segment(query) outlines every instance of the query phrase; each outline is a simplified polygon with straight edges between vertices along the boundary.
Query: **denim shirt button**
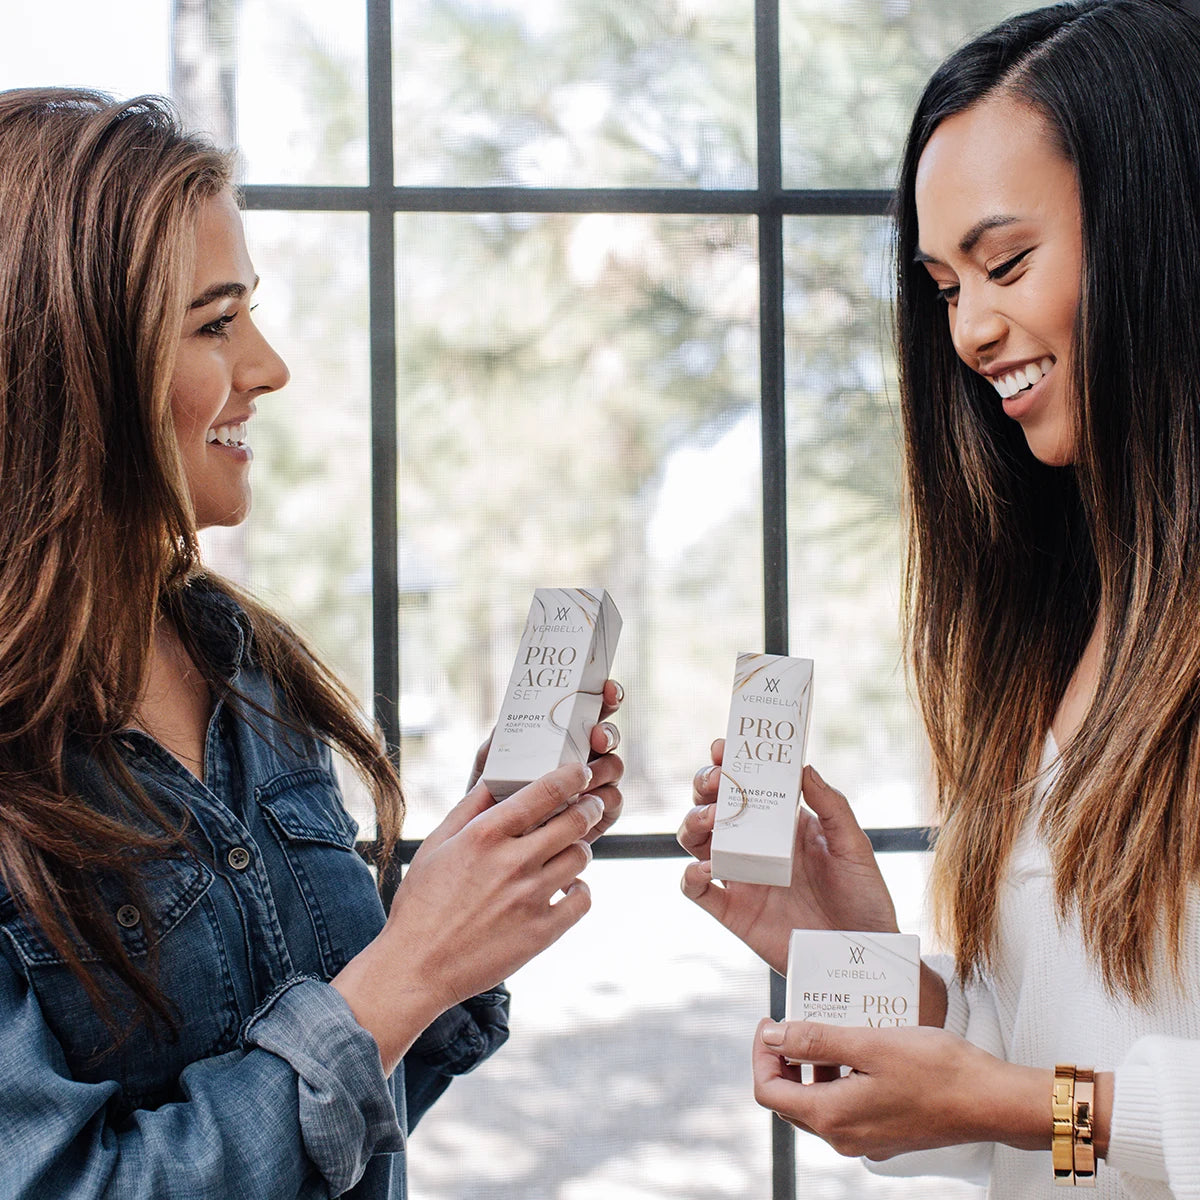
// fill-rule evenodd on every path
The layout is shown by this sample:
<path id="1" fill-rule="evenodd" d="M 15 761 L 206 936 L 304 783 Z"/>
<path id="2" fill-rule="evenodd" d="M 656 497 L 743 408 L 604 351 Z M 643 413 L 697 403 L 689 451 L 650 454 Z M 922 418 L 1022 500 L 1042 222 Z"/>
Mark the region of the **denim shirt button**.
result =
<path id="1" fill-rule="evenodd" d="M 118 908 L 116 915 L 117 922 L 124 928 L 133 928 L 140 922 L 141 918 L 140 910 L 132 904 L 125 904 Z"/>
<path id="2" fill-rule="evenodd" d="M 246 869 L 250 862 L 250 854 L 244 847 L 236 846 L 230 850 L 227 856 L 227 860 L 231 868 L 237 871 L 242 871 Z"/>

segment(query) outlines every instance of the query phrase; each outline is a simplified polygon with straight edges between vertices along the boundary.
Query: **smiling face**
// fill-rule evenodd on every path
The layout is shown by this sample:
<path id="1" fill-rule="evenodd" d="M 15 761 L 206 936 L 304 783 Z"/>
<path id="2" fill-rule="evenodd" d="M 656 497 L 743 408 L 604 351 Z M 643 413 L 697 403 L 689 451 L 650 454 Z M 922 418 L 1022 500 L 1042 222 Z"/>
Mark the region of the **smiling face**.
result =
<path id="1" fill-rule="evenodd" d="M 196 265 L 170 387 L 171 409 L 184 470 L 194 506 L 197 528 L 240 523 L 249 512 L 251 501 L 249 475 L 252 453 L 247 442 L 246 423 L 255 413 L 255 397 L 284 386 L 289 378 L 288 368 L 256 328 L 251 317 L 251 296 L 257 281 L 245 243 L 240 214 L 231 195 L 225 191 L 202 205 L 196 226 Z"/>
<path id="2" fill-rule="evenodd" d="M 996 96 L 944 120 L 936 129 L 919 159 L 915 187 L 919 243 L 918 260 L 924 263 L 946 305 L 952 341 L 960 358 L 994 387 L 1005 414 L 1020 424 L 1032 454 L 1048 465 L 1066 465 L 1076 459 L 1076 411 L 1071 362 L 1083 264 L 1080 207 L 1075 170 L 1062 154 L 1043 116 L 1030 106 L 1008 96 Z"/>

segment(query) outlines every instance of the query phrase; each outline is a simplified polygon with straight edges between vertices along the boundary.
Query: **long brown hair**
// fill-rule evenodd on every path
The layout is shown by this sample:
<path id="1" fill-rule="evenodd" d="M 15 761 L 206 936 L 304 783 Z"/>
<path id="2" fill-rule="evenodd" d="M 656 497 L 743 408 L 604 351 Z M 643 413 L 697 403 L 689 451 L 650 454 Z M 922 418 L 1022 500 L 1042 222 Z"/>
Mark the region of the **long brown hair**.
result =
<path id="1" fill-rule="evenodd" d="M 934 870 L 934 897 L 966 978 L 988 965 L 996 945 L 997 905 L 1007 859 L 1034 802 L 1039 755 L 1055 712 L 1096 620 L 1103 619 L 1104 650 L 1099 685 L 1078 733 L 1061 754 L 1061 774 L 1047 796 L 1040 828 L 1052 854 L 1058 911 L 1078 913 L 1085 943 L 1109 990 L 1142 1001 L 1151 995 L 1155 963 L 1162 954 L 1179 980 L 1184 909 L 1200 866 L 1200 374 L 1199 218 L 1194 200 L 1200 190 L 1200 22 L 1169 0 L 1081 0 L 1016 16 L 953 54 L 930 80 L 913 121 L 897 197 L 898 338 L 910 508 L 906 611 L 915 680 L 931 742 L 941 823 Z M 932 281 L 914 259 L 918 239 L 913 187 L 918 159 L 938 123 L 1002 89 L 1039 109 L 1078 176 L 1085 259 L 1073 357 L 1079 448 L 1072 468 L 1051 468 L 1036 461 L 988 385 L 956 357 Z"/>
<path id="2" fill-rule="evenodd" d="M 153 628 L 159 613 L 183 622 L 180 592 L 201 569 L 194 517 L 170 415 L 169 386 L 194 264 L 194 228 L 201 204 L 231 186 L 230 157 L 182 130 L 167 102 L 148 96 L 125 102 L 81 90 L 31 89 L 0 93 L 0 488 L 0 875 L 23 912 L 35 921 L 104 1014 L 106 993 L 79 953 L 87 946 L 131 993 L 138 1012 L 172 1018 L 151 971 L 135 968 L 91 882 L 99 872 L 115 878 L 131 897 L 141 895 L 140 866 L 147 857 L 180 852 L 185 836 L 179 818 L 156 810 L 116 754 L 112 735 L 129 724 L 146 681 Z M 279 687 L 289 717 L 343 752 L 367 783 L 377 808 L 380 853 L 392 852 L 404 810 L 396 776 L 375 732 L 363 725 L 351 695 L 284 622 L 225 583 L 250 615 L 257 660 Z M 109 812 L 72 792 L 65 751 L 82 745 L 109 777 L 122 804 Z"/>

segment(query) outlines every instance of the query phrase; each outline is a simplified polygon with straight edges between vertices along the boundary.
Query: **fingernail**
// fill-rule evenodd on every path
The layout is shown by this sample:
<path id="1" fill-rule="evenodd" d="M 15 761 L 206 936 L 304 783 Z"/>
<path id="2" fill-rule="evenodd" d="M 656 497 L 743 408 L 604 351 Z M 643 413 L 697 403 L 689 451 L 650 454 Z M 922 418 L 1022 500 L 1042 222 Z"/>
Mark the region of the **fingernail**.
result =
<path id="1" fill-rule="evenodd" d="M 761 1036 L 764 1043 L 774 1046 L 778 1046 L 783 1044 L 785 1032 L 784 1026 L 776 1023 L 768 1023 L 762 1027 Z"/>
<path id="2" fill-rule="evenodd" d="M 582 786 L 581 791 L 585 791 L 591 784 L 593 777 L 593 772 L 591 768 L 585 764 L 584 766 L 585 774 L 585 778 Z"/>
<path id="3" fill-rule="evenodd" d="M 615 727 L 606 722 L 603 726 L 606 738 L 606 753 L 612 751 L 619 743 L 619 734 Z"/>
<path id="4" fill-rule="evenodd" d="M 828 786 L 816 768 L 809 764 L 809 769 L 817 782 L 824 787 L 828 787 Z"/>
<path id="5" fill-rule="evenodd" d="M 613 681 L 616 700 L 615 701 L 618 705 L 623 702 L 625 693 L 623 688 L 619 682 Z"/>
<path id="6" fill-rule="evenodd" d="M 581 798 L 586 802 L 590 802 L 590 806 L 594 808 L 595 812 L 594 818 L 591 823 L 594 824 L 603 816 L 604 810 L 604 805 L 603 801 L 599 796 L 593 795 L 587 795 Z"/>
<path id="7" fill-rule="evenodd" d="M 714 766 L 709 766 L 698 771 L 695 777 L 695 784 L 697 788 L 704 788 L 708 786 L 711 780 L 713 773 L 717 768 Z"/>

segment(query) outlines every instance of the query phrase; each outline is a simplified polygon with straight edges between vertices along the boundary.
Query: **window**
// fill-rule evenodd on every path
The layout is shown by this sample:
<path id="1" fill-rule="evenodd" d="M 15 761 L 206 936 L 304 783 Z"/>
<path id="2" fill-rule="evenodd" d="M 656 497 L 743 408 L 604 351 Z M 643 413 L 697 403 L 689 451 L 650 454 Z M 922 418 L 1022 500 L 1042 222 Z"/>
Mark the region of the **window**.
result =
<path id="1" fill-rule="evenodd" d="M 879 1179 L 771 1118 L 752 1103 L 747 1048 L 756 1021 L 782 993 L 749 952 L 680 896 L 674 831 L 711 738 L 722 733 L 736 651 L 763 648 L 817 660 L 811 756 L 873 831 L 906 928 L 923 930 L 925 750 L 905 685 L 898 635 L 899 441 L 889 337 L 888 196 L 910 108 L 934 64 L 964 38 L 1016 9 L 1000 0 L 403 0 L 239 0 L 130 0 L 118 28 L 77 0 L 11 16 L 0 55 L 3 86 L 50 82 L 173 93 L 194 120 L 242 147 L 250 245 L 262 278 L 260 318 L 294 370 L 290 388 L 259 406 L 254 516 L 246 528 L 209 537 L 207 554 L 299 624 L 376 712 L 399 753 L 410 810 L 407 853 L 459 796 L 474 749 L 490 727 L 534 586 L 607 586 L 626 618 L 616 669 L 629 697 L 621 717 L 627 813 L 590 870 L 594 912 L 516 978 L 512 1044 L 473 1076 L 456 1083 L 413 1136 L 413 1198 L 655 1198 L 823 1195 L 918 1197 L 926 1184 Z M 947 1200 L 979 1193 L 945 1183 Z"/>

